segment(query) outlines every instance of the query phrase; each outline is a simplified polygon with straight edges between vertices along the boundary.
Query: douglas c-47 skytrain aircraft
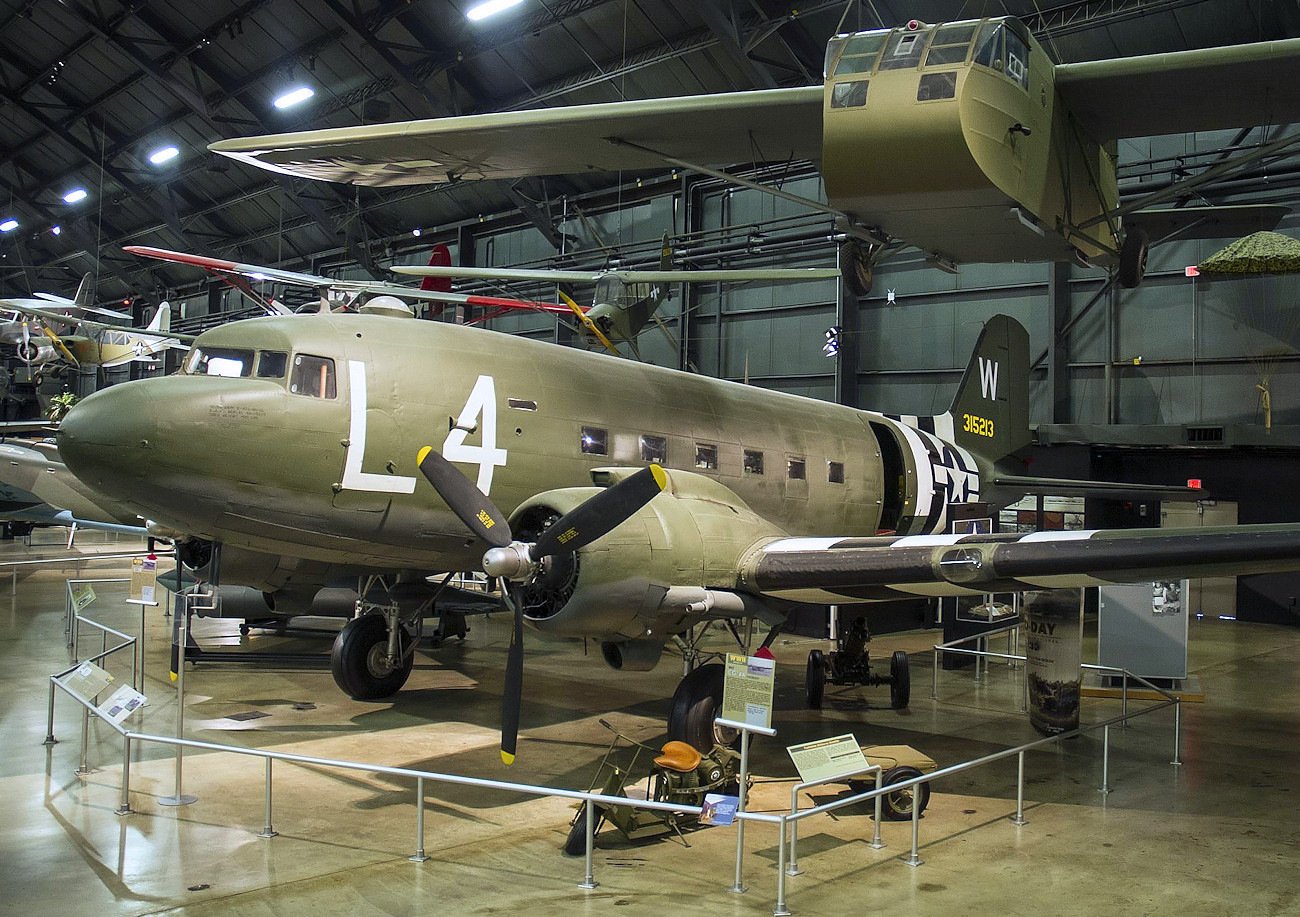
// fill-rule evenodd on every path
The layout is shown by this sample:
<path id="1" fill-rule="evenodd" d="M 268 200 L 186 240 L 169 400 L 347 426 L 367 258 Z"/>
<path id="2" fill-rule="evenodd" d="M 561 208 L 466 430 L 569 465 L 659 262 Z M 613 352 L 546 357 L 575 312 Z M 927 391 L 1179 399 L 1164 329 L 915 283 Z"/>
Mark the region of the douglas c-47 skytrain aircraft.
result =
<path id="1" fill-rule="evenodd" d="M 516 626 L 503 699 L 503 755 L 514 755 L 522 679 L 522 627 L 599 641 L 609 665 L 639 671 L 656 665 L 665 643 L 707 621 L 757 619 L 777 630 L 795 603 L 847 603 L 917 595 L 950 595 L 1300 568 L 1300 525 L 960 536 L 945 534 L 949 504 L 982 501 L 1004 504 L 1028 491 L 1187 498 L 1187 489 L 1023 479 L 1007 469 L 1007 457 L 1027 443 L 1028 335 L 1013 319 L 997 315 L 984 326 L 950 411 L 935 417 L 899 418 L 468 327 L 366 311 L 355 314 L 311 314 L 237 321 L 201 334 L 177 376 L 121 383 L 75 405 L 58 431 L 60 453 L 76 476 L 145 516 L 157 532 L 174 534 L 198 576 L 279 596 L 307 596 L 343 575 L 386 574 L 395 605 L 351 620 L 334 643 L 333 670 L 340 687 L 359 698 L 386 697 L 406 682 L 422 617 L 439 604 L 426 576 L 485 568 L 505 580 Z M 669 733 L 708 748 L 721 686 L 720 666 L 700 666 L 684 679 L 673 702 Z"/>

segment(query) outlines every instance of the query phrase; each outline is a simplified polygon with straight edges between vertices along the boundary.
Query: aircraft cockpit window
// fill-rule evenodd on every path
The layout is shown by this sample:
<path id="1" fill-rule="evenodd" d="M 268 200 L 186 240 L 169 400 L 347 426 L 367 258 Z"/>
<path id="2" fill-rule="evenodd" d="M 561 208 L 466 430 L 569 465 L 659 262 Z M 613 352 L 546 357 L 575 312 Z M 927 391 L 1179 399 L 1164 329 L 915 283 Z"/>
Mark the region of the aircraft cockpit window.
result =
<path id="1" fill-rule="evenodd" d="M 717 470 L 718 466 L 718 450 L 716 445 L 696 443 L 696 448 L 695 467 L 700 469 L 709 470 Z"/>
<path id="2" fill-rule="evenodd" d="M 1024 89 L 1028 90 L 1029 74 L 1029 50 L 1025 40 L 1002 22 L 985 22 L 977 38 L 973 61 L 1001 72 Z"/>
<path id="3" fill-rule="evenodd" d="M 284 352 L 268 351 L 261 351 L 259 358 L 257 372 L 257 378 L 274 379 L 282 379 L 286 374 L 288 354 Z"/>
<path id="4" fill-rule="evenodd" d="M 915 68 L 920 62 L 928 35 L 927 31 L 912 31 L 896 30 L 890 37 L 882 56 L 878 69 L 882 71 L 886 70 Z"/>
<path id="5" fill-rule="evenodd" d="M 290 386 L 291 392 L 316 398 L 333 399 L 337 397 L 337 392 L 334 360 L 324 357 L 301 354 L 294 357 Z"/>
<path id="6" fill-rule="evenodd" d="M 1002 60 L 1001 48 L 1002 36 L 1001 25 L 997 22 L 987 22 L 982 25 L 976 42 L 973 62 L 991 68 L 995 68 L 995 62 Z"/>
<path id="7" fill-rule="evenodd" d="M 667 441 L 665 437 L 652 435 L 642 435 L 640 439 L 641 457 L 643 461 L 661 464 L 665 464 L 667 460 Z"/>
<path id="8" fill-rule="evenodd" d="M 581 430 L 580 446 L 582 454 L 595 455 L 608 455 L 608 435 L 606 430 L 583 426 Z"/>
<path id="9" fill-rule="evenodd" d="M 833 84 L 830 104 L 832 109 L 859 107 L 865 106 L 867 98 L 869 80 L 855 80 Z"/>
<path id="10" fill-rule="evenodd" d="M 1012 81 L 1017 83 L 1024 89 L 1028 89 L 1029 54 L 1027 45 L 1021 38 L 1008 28 L 1005 32 L 1005 73 Z"/>
<path id="11" fill-rule="evenodd" d="M 974 23 L 966 23 L 944 26 L 938 29 L 931 43 L 926 59 L 926 66 L 959 64 L 964 63 L 974 32 Z"/>
<path id="12" fill-rule="evenodd" d="M 880 50 L 884 45 L 889 33 L 881 31 L 851 37 L 844 42 L 844 47 L 835 68 L 835 75 L 854 73 L 869 73 L 874 67 Z"/>
<path id="13" fill-rule="evenodd" d="M 229 377 L 246 377 L 251 375 L 253 362 L 253 351 L 238 348 L 196 347 L 191 350 L 186 362 L 184 370 L 187 374 Z"/>

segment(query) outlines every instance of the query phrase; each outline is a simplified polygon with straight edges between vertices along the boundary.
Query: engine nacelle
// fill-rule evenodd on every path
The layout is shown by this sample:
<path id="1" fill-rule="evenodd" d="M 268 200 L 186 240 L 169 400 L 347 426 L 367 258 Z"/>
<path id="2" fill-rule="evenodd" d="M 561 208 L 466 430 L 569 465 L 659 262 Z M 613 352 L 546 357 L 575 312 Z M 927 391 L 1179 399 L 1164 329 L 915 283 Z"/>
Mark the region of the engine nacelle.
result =
<path id="1" fill-rule="evenodd" d="M 524 615 L 537 630 L 572 637 L 596 637 L 617 652 L 617 667 L 652 667 L 650 644 L 658 645 L 711 612 L 709 589 L 734 590 L 740 558 L 758 542 L 785 534 L 753 511 L 735 493 L 716 481 L 690 472 L 668 470 L 668 487 L 623 524 L 573 555 L 558 555 L 545 559 L 541 573 L 523 590 Z M 511 518 L 512 531 L 522 540 L 529 540 L 560 516 L 587 500 L 597 488 L 573 488 L 542 493 L 520 506 Z M 613 483 L 637 469 L 597 469 Z M 728 600 L 742 606 L 747 600 L 727 592 Z"/>
<path id="2" fill-rule="evenodd" d="M 607 641 L 601 644 L 602 657 L 612 669 L 631 671 L 649 671 L 656 666 L 663 652 L 664 643 L 656 640 L 628 640 L 619 642 Z"/>

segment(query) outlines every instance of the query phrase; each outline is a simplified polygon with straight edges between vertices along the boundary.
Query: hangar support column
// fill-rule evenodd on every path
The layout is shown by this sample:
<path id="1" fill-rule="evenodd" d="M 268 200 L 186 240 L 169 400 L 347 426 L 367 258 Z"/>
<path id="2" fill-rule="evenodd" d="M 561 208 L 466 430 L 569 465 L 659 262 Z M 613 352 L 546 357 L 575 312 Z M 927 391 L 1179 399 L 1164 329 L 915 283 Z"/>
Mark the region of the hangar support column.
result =
<path id="1" fill-rule="evenodd" d="M 1071 411 L 1068 362 L 1069 349 L 1067 343 L 1070 302 L 1070 265 L 1065 262 L 1049 263 L 1048 290 L 1049 309 L 1047 367 L 1047 386 L 1051 407 L 1051 423 L 1064 424 L 1072 422 Z"/>

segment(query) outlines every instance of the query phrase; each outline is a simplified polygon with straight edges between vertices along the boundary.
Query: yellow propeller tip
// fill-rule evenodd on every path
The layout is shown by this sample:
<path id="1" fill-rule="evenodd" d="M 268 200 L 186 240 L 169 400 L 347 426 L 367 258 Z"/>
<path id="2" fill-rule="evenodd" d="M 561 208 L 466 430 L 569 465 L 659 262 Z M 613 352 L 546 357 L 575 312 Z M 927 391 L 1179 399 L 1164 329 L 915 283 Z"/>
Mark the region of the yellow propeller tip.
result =
<path id="1" fill-rule="evenodd" d="M 422 464 L 427 455 L 432 451 L 432 446 L 425 446 L 420 449 L 417 455 L 417 465 Z"/>
<path id="2" fill-rule="evenodd" d="M 667 489 L 668 479 L 665 471 L 659 464 L 650 464 L 650 468 L 652 475 L 660 490 L 663 491 Z"/>
<path id="3" fill-rule="evenodd" d="M 169 672 L 169 675 L 172 682 L 177 681 L 179 675 L 175 672 Z"/>
<path id="4" fill-rule="evenodd" d="M 500 753 L 501 758 L 505 766 L 510 766 L 515 762 L 516 755 L 502 750 Z"/>

